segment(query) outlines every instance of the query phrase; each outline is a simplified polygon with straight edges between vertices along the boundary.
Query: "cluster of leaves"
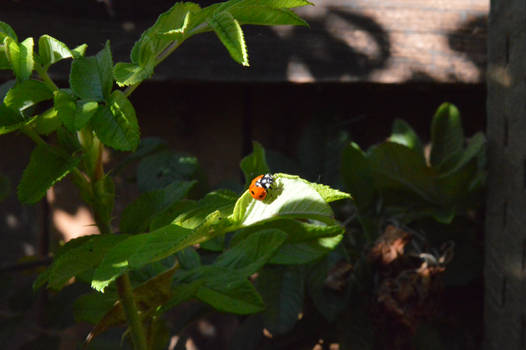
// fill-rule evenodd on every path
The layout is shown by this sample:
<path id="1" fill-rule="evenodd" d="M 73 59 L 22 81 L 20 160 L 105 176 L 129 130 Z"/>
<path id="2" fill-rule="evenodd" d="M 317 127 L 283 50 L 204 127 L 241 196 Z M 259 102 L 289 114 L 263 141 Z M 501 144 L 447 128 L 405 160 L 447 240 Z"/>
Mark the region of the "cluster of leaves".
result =
<path id="1" fill-rule="evenodd" d="M 85 57 L 86 45 L 70 49 L 62 42 L 48 35 L 41 36 L 38 41 L 38 50 L 35 50 L 33 37 L 20 42 L 14 30 L 6 23 L 0 21 L 0 69 L 12 70 L 16 79 L 0 86 L 0 134 L 19 130 L 38 142 L 18 190 L 19 199 L 26 203 L 34 203 L 41 199 L 47 189 L 75 169 L 79 168 L 89 177 L 98 177 L 100 195 L 108 198 L 112 196 L 110 179 L 102 181 L 102 174 L 97 175 L 100 144 L 122 151 L 134 151 L 140 142 L 140 131 L 134 108 L 128 97 L 138 84 L 153 74 L 155 66 L 161 62 L 187 39 L 197 34 L 209 31 L 214 31 L 234 60 L 248 66 L 248 56 L 241 25 L 245 24 L 264 25 L 306 25 L 305 21 L 292 12 L 290 8 L 309 5 L 307 0 L 232 0 L 202 8 L 194 3 L 178 3 L 160 16 L 155 24 L 143 33 L 132 49 L 129 63 L 118 63 L 114 65 L 109 43 L 94 56 Z M 68 58 L 73 59 L 69 79 L 69 88 L 58 88 L 49 77 L 48 70 L 53 64 Z M 97 192 L 87 187 L 77 178 L 85 199 L 95 205 Z M 59 146 L 48 146 L 39 136 L 55 133 L 59 141 Z M 107 201 L 105 211 L 101 216 L 107 217 L 113 206 Z M 127 90 L 113 89 L 115 81 L 119 87 L 129 86 Z"/>
<path id="2" fill-rule="evenodd" d="M 81 297 L 76 304 L 76 319 L 95 323 L 92 337 L 111 327 L 125 322 L 125 318 L 113 282 L 120 274 L 133 270 L 134 294 L 145 322 L 151 322 L 167 310 L 191 298 L 196 298 L 220 311 L 243 315 L 265 311 L 269 315 L 268 326 L 283 332 L 293 325 L 302 306 L 302 299 L 296 301 L 294 318 L 282 315 L 281 304 L 291 295 L 281 295 L 276 287 L 292 278 L 300 285 L 294 285 L 294 293 L 303 293 L 302 282 L 307 276 L 301 266 L 320 259 L 335 247 L 342 239 L 344 230 L 335 220 L 328 202 L 349 198 L 348 194 L 286 174 L 275 174 L 276 188 L 272 195 L 263 202 L 254 200 L 246 190 L 241 196 L 227 190 L 212 191 L 198 202 L 184 198 L 196 181 L 176 181 L 163 188 L 145 192 L 124 210 L 119 229 L 127 234 L 87 236 L 70 241 L 56 252 L 53 264 L 35 283 L 35 289 L 46 283 L 50 289 L 62 289 L 73 276 L 90 284 L 97 292 Z M 253 173 L 268 172 L 262 148 L 255 143 L 255 152 L 242 161 L 242 168 L 249 182 Z M 213 254 L 213 261 L 204 264 L 194 247 L 198 244 Z M 259 271 L 256 287 L 247 278 Z M 278 265 L 283 266 L 281 274 L 275 272 Z M 267 263 L 273 266 L 262 269 Z"/>
<path id="3" fill-rule="evenodd" d="M 403 120 L 395 120 L 392 134 L 385 142 L 371 147 L 364 153 L 357 144 L 352 143 L 344 149 L 342 157 L 342 177 L 347 188 L 353 197 L 363 229 L 371 238 L 376 236 L 387 218 L 405 224 L 422 218 L 431 217 L 441 223 L 450 223 L 458 214 L 465 214 L 468 209 L 476 207 L 480 200 L 486 176 L 485 167 L 485 136 L 479 132 L 472 136 L 466 146 L 459 110 L 451 103 L 444 103 L 437 110 L 431 123 L 431 142 L 427 156 L 421 140 L 412 128 Z"/>

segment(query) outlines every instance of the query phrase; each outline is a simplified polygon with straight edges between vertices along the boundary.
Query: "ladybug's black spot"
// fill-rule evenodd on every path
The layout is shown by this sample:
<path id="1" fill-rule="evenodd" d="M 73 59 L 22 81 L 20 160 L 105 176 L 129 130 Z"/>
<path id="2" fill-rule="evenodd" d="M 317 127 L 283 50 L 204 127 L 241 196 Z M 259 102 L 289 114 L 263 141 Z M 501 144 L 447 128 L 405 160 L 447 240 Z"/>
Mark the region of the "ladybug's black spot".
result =
<path id="1" fill-rule="evenodd" d="M 250 194 L 255 194 L 254 191 L 249 191 L 252 193 Z"/>
<path id="2" fill-rule="evenodd" d="M 260 193 L 259 198 L 263 198 L 263 196 L 265 195 L 261 194 Z"/>

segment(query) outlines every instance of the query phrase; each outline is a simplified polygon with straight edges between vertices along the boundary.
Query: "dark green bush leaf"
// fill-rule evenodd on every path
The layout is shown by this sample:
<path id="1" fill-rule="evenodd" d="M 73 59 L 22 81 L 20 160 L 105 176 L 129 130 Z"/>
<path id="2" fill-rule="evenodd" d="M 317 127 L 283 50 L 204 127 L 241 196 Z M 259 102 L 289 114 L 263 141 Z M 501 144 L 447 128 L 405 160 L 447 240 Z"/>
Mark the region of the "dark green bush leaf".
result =
<path id="1" fill-rule="evenodd" d="M 412 127 L 408 123 L 403 120 L 399 119 L 395 119 L 393 123 L 392 132 L 391 136 L 389 137 L 389 141 L 403 145 L 415 151 L 424 156 L 424 152 L 421 140 L 420 139 Z"/>
<path id="2" fill-rule="evenodd" d="M 308 281 L 307 285 L 309 294 L 318 310 L 329 322 L 333 322 L 337 316 L 346 310 L 346 306 L 349 300 L 349 287 L 343 291 L 335 291 L 326 287 L 326 282 L 329 272 L 335 265 L 337 263 L 343 260 L 344 258 L 339 251 L 333 251 L 325 258 L 313 265 L 307 276 Z"/>
<path id="3" fill-rule="evenodd" d="M 76 131 L 75 124 L 76 104 L 74 96 L 65 90 L 60 90 L 55 92 L 54 97 L 54 106 L 57 111 L 58 118 L 60 119 L 66 128 L 71 132 Z"/>
<path id="4" fill-rule="evenodd" d="M 186 154 L 166 150 L 161 152 L 155 153 L 144 158 L 140 162 L 137 169 L 137 182 L 138 186 L 141 191 L 149 191 L 162 188 L 170 184 L 175 181 L 189 181 L 197 178 L 199 171 L 199 164 L 197 158 Z"/>
<path id="5" fill-rule="evenodd" d="M 165 226 L 150 233 L 134 235 L 115 246 L 107 253 L 102 262 L 96 270 L 93 278 L 92 287 L 97 290 L 102 291 L 117 277 L 131 268 L 138 268 L 152 262 L 160 260 L 185 248 L 205 241 L 217 234 L 221 233 L 224 227 L 228 227 L 229 221 L 220 216 L 219 212 L 213 212 L 202 222 L 200 226 L 192 230 L 173 224 Z"/>
<path id="6" fill-rule="evenodd" d="M 320 238 L 316 240 L 301 242 L 283 244 L 273 257 L 271 258 L 270 263 L 274 264 L 289 265 L 300 265 L 312 262 L 322 257 L 334 249 L 338 243 L 342 240 L 343 234 L 337 236 L 324 238 Z"/>
<path id="7" fill-rule="evenodd" d="M 397 143 L 387 142 L 371 148 L 368 155 L 370 167 L 376 188 L 380 190 L 385 198 L 396 202 L 404 201 L 404 198 L 392 198 L 387 197 L 389 190 L 397 196 L 404 192 L 413 195 L 430 204 L 435 204 L 439 202 L 439 197 L 434 180 L 437 172 L 427 166 L 424 159 L 416 152 L 408 148 Z"/>
<path id="8" fill-rule="evenodd" d="M 433 118 L 431 129 L 431 147 L 430 162 L 432 166 L 438 168 L 442 172 L 446 171 L 454 166 L 462 154 L 464 143 L 464 137 L 459 110 L 453 105 L 449 103 L 443 103 L 437 110 Z"/>
<path id="9" fill-rule="evenodd" d="M 136 200 L 126 207 L 122 214 L 122 218 L 120 224 L 120 232 L 133 233 L 144 232 L 148 229 L 151 220 L 153 216 L 166 209 L 176 202 L 182 199 L 188 192 L 195 183 L 195 181 L 191 182 L 183 182 L 177 181 L 162 189 L 144 193 Z"/>
<path id="10" fill-rule="evenodd" d="M 284 334 L 291 330 L 297 322 L 303 307 L 304 293 L 304 280 L 302 271 L 298 268 L 289 268 L 287 269 L 265 269 L 260 272 L 256 282 L 256 287 L 261 294 L 265 303 L 266 307 L 263 313 L 265 327 L 273 334 Z"/>
<path id="11" fill-rule="evenodd" d="M 70 86 L 74 94 L 82 99 L 88 100 L 92 100 L 100 102 L 109 97 L 113 85 L 112 62 L 111 51 L 107 42 L 105 48 L 99 52 L 96 56 L 84 57 L 79 57 L 73 60 L 71 68 L 70 81 Z"/>
<path id="12" fill-rule="evenodd" d="M 117 296 L 112 293 L 102 293 L 94 292 L 80 296 L 74 303 L 73 311 L 76 322 L 87 322 L 93 324 L 95 324 L 101 320 L 104 316 L 113 306 L 117 300 Z"/>
<path id="13" fill-rule="evenodd" d="M 22 178 L 18 186 L 18 197 L 21 202 L 26 203 L 35 203 L 41 199 L 49 188 L 68 174 L 78 163 L 80 159 L 73 157 L 67 157 L 56 153 L 56 151 L 45 145 L 39 145 L 32 151 L 28 166 L 24 171 Z"/>
<path id="14" fill-rule="evenodd" d="M 36 132 L 40 134 L 47 135 L 55 131 L 62 125 L 62 121 L 59 119 L 57 110 L 55 108 L 51 108 L 36 116 L 35 121 L 33 125 Z"/>
<path id="15" fill-rule="evenodd" d="M 274 229 L 266 229 L 252 234 L 219 256 L 214 263 L 214 265 L 226 267 L 237 271 L 242 274 L 248 276 L 258 271 L 272 256 L 280 247 L 287 238 L 287 234 L 282 231 Z"/>
<path id="16" fill-rule="evenodd" d="M 342 154 L 341 171 L 344 183 L 351 194 L 358 208 L 365 208 L 373 202 L 375 191 L 373 176 L 368 159 L 356 143 L 352 143 L 345 148 Z"/>
<path id="17" fill-rule="evenodd" d="M 76 130 L 79 130 L 85 127 L 98 110 L 98 103 L 95 101 L 84 100 L 76 101 L 75 121 L 74 124 Z"/>
<path id="18" fill-rule="evenodd" d="M 262 311 L 264 307 L 263 301 L 252 284 L 247 278 L 247 276 L 231 269 L 220 266 L 208 265 L 181 273 L 175 277 L 178 281 L 187 283 L 197 281 L 203 283 L 199 288 L 196 294 L 197 298 L 220 311 L 238 314 L 249 314 Z"/>
<path id="19" fill-rule="evenodd" d="M 127 235 L 93 235 L 91 236 L 83 237 L 77 241 L 77 239 L 68 242 L 59 252 L 52 265 L 48 268 L 47 277 L 48 287 L 54 289 L 61 289 L 70 278 L 91 270 L 97 266 L 103 258 L 106 252 L 112 248 L 113 246 L 126 239 Z M 45 281 L 40 280 L 40 285 Z"/>
<path id="20" fill-rule="evenodd" d="M 99 108 L 92 118 L 92 126 L 100 140 L 106 145 L 118 150 L 127 151 L 132 151 L 136 149 L 139 143 L 140 137 L 139 125 L 137 121 L 134 107 L 123 93 L 119 90 L 115 90 L 112 94 L 108 105 L 104 107 Z"/>
<path id="21" fill-rule="evenodd" d="M 200 256 L 199 255 L 195 249 L 195 248 L 191 247 L 187 247 L 177 253 L 177 259 L 179 263 L 183 269 L 188 270 L 201 266 Z"/>

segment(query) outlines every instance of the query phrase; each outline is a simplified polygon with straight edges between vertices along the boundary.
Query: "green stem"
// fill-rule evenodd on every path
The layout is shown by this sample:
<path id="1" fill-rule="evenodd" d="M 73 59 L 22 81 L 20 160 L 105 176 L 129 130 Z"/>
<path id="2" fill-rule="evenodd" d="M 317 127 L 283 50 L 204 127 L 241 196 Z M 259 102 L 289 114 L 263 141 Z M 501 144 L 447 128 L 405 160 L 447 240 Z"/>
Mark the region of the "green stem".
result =
<path id="1" fill-rule="evenodd" d="M 175 41 L 170 44 L 167 48 L 162 51 L 156 59 L 154 66 L 154 67 L 161 63 L 162 62 L 181 45 L 184 41 L 184 38 L 183 40 Z M 124 91 L 124 96 L 129 97 L 133 92 L 142 82 L 140 82 L 133 85 L 127 87 Z"/>
<path id="2" fill-rule="evenodd" d="M 45 145 L 47 144 L 45 140 L 40 137 L 40 135 L 31 128 L 29 127 L 25 127 L 25 126 L 21 128 L 21 131 L 38 145 Z"/>
<path id="3" fill-rule="evenodd" d="M 51 90 L 55 91 L 59 90 L 58 86 L 55 84 L 41 65 L 37 63 L 35 63 L 34 67 L 37 72 L 43 81 Z"/>
<path id="4" fill-rule="evenodd" d="M 124 310 L 133 340 L 135 350 L 147 350 L 147 343 L 144 328 L 141 320 L 138 311 L 133 294 L 133 292 L 128 274 L 126 273 L 117 278 L 116 282 L 120 300 Z"/>

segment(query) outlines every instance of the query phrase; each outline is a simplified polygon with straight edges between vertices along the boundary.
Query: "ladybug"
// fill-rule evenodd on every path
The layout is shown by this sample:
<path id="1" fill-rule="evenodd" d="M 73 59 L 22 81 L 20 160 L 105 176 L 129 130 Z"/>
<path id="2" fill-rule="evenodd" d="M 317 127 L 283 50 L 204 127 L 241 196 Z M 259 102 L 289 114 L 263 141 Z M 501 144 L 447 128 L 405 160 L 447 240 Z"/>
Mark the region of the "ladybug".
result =
<path id="1" fill-rule="evenodd" d="M 271 174 L 266 174 L 264 175 L 260 175 L 254 178 L 251 183 L 249 187 L 249 191 L 252 197 L 257 200 L 262 200 L 266 199 L 268 188 L 269 190 L 274 182 L 274 179 Z"/>

